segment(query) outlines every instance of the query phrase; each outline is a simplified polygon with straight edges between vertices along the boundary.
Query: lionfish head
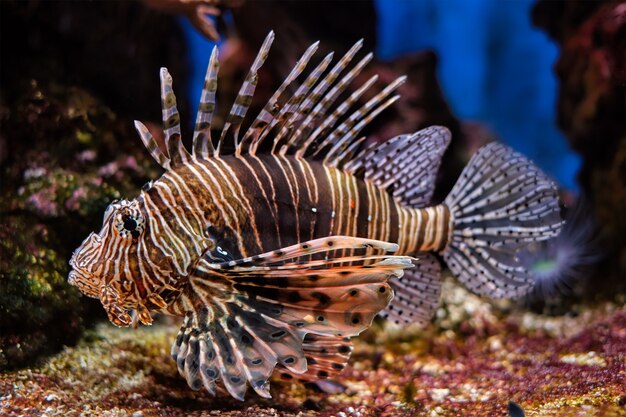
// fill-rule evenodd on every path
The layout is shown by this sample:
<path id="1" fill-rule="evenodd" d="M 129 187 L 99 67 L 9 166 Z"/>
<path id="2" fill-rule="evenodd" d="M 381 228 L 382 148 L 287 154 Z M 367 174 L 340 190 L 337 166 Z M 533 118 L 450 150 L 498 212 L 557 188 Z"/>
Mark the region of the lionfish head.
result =
<path id="1" fill-rule="evenodd" d="M 136 286 L 139 277 L 139 267 L 136 255 L 138 242 L 142 237 L 146 222 L 139 203 L 135 201 L 120 200 L 112 202 L 105 211 L 102 228 L 99 233 L 91 233 L 74 252 L 69 263 L 72 269 L 69 274 L 68 282 L 76 287 L 87 296 L 100 299 L 112 323 L 119 326 L 128 326 L 133 320 L 128 312 L 137 308 L 138 304 Z"/>

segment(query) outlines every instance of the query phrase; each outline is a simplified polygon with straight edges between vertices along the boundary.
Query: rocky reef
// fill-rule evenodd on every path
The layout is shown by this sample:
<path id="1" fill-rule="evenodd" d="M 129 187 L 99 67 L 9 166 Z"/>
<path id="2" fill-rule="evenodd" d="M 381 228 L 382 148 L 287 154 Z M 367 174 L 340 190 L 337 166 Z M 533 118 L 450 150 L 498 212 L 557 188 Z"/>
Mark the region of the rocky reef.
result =
<path id="1" fill-rule="evenodd" d="M 84 326 L 95 316 L 88 303 L 82 302 L 79 293 L 67 284 L 68 258 L 84 236 L 97 227 L 102 211 L 111 200 L 134 191 L 150 169 L 149 162 L 140 155 L 138 147 L 126 146 L 118 142 L 118 137 L 128 137 L 131 133 L 110 110 L 85 90 L 52 84 L 41 85 L 34 80 L 12 108 L 2 106 L 2 143 L 6 152 L 1 175 L 0 212 L 2 216 L 0 227 L 0 307 L 0 368 L 13 368 L 22 366 L 40 355 L 53 352 L 65 344 L 73 344 Z"/>
<path id="2" fill-rule="evenodd" d="M 560 46 L 560 55 L 555 67 L 559 81 L 558 122 L 570 144 L 583 158 L 583 165 L 578 179 L 582 190 L 591 201 L 599 224 L 602 225 L 603 250 L 606 255 L 598 273 L 603 279 L 591 281 L 587 292 L 595 294 L 622 292 L 626 291 L 626 126 L 623 119 L 626 112 L 626 29 L 626 5 L 622 2 L 587 2 L 583 1 L 563 2 L 539 1 L 533 11 L 533 21 L 546 31 Z"/>
<path id="3" fill-rule="evenodd" d="M 158 172 L 141 147 L 132 126 L 131 114 L 136 118 L 150 113 L 148 120 L 159 115 L 158 82 L 158 68 L 167 62 L 174 71 L 184 74 L 184 44 L 173 17 L 161 15 L 137 4 L 91 4 L 64 2 L 59 3 L 6 1 L 0 5 L 0 29 L 2 38 L 13 40 L 1 43 L 1 57 L 12 63 L 1 70 L 0 110 L 0 370 L 21 367 L 75 342 L 81 333 L 96 319 L 104 317 L 98 304 L 83 297 L 66 282 L 68 270 L 67 260 L 84 237 L 99 226 L 104 208 L 112 199 L 135 195 L 139 187 Z M 168 42 L 155 44 L 147 34 L 161 33 L 169 35 Z M 121 33 L 115 29 L 126 19 L 134 33 Z M 152 75 L 124 82 L 126 75 L 139 72 Z M 83 46 L 85 33 L 98 33 L 89 38 L 92 44 Z M 162 57 L 158 50 L 166 51 L 167 59 Z M 127 100 L 129 92 L 136 98 Z"/>

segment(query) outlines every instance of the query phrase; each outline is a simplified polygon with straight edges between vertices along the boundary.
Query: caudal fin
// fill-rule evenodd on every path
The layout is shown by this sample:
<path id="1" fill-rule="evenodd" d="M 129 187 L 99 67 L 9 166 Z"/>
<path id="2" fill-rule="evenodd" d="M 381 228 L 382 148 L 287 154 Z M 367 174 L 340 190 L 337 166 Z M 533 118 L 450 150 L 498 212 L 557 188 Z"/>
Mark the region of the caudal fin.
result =
<path id="1" fill-rule="evenodd" d="M 453 229 L 449 242 L 441 254 L 456 277 L 473 292 L 494 298 L 517 297 L 524 295 L 532 289 L 534 281 L 532 275 L 519 260 L 518 253 L 530 243 L 551 238 L 559 234 L 562 223 L 556 186 L 541 170 L 526 158 L 508 147 L 498 143 L 490 143 L 482 148 L 473 156 L 445 201 L 453 218 Z"/>

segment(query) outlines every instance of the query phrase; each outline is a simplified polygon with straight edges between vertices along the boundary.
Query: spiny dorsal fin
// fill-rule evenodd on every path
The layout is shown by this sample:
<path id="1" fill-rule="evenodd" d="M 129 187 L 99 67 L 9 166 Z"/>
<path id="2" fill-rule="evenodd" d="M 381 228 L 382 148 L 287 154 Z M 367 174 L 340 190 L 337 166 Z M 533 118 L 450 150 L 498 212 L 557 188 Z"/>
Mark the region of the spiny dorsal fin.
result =
<path id="1" fill-rule="evenodd" d="M 233 129 L 232 135 L 237 154 L 240 154 L 239 139 L 238 137 L 241 124 L 250 106 L 255 89 L 258 82 L 258 72 L 261 67 L 267 58 L 271 45 L 274 39 L 274 32 L 270 31 L 263 43 L 256 57 L 231 109 L 219 139 L 216 152 L 219 156 L 220 151 L 225 140 L 226 136 L 231 128 Z"/>
<path id="2" fill-rule="evenodd" d="M 354 142 L 359 131 L 381 111 L 395 101 L 396 97 L 385 101 L 391 92 L 404 82 L 404 76 L 395 81 L 360 109 L 349 117 L 347 121 L 332 130 L 337 122 L 376 80 L 371 79 L 328 115 L 335 101 L 371 58 L 372 54 L 366 56 L 337 83 L 333 86 L 335 81 L 350 62 L 362 45 L 362 40 L 357 42 L 323 79 L 322 74 L 330 63 L 333 55 L 327 55 L 300 85 L 292 96 L 286 100 L 285 106 L 280 107 L 281 96 L 303 70 L 317 48 L 317 42 L 307 50 L 286 79 L 272 96 L 244 136 L 236 151 L 237 156 L 247 151 L 252 154 L 256 153 L 264 139 L 274 132 L 272 152 L 284 155 L 289 152 L 294 152 L 299 159 L 305 156 L 311 146 L 318 150 L 328 147 L 336 147 L 332 158 L 327 158 L 324 162 L 336 164 L 340 154 L 342 162 L 347 155 L 344 151 Z M 311 157 L 321 157 L 318 151 Z M 337 142 L 341 142 L 341 146 L 336 146 Z M 329 89 L 329 93 L 323 95 Z"/>
<path id="3" fill-rule="evenodd" d="M 287 138 L 293 133 L 296 123 L 302 119 L 302 114 L 306 112 L 302 105 L 309 91 L 319 79 L 321 75 L 330 63 L 332 56 L 328 55 L 310 74 L 292 97 L 283 108 L 277 119 L 278 121 L 277 128 L 281 128 L 273 140 L 272 154 L 276 152 L 283 138 Z"/>
<path id="4" fill-rule="evenodd" d="M 275 121 L 280 109 L 278 102 L 283 93 L 297 78 L 303 71 L 318 47 L 319 43 L 318 41 L 308 48 L 283 82 L 270 98 L 250 127 L 246 133 L 241 143 L 245 145 L 248 140 L 252 142 L 250 146 L 252 154 L 254 153 L 265 136 L 266 126 Z"/>
<path id="5" fill-rule="evenodd" d="M 193 158 L 206 159 L 224 154 L 224 144 L 232 139 L 236 156 L 248 153 L 254 155 L 265 138 L 274 134 L 271 152 L 283 155 L 290 153 L 299 158 L 323 158 L 325 165 L 340 167 L 356 155 L 363 139 L 356 139 L 359 132 L 377 115 L 396 100 L 397 96 L 388 97 L 404 82 L 405 77 L 400 77 L 351 115 L 349 110 L 376 81 L 376 77 L 371 78 L 344 101 L 335 107 L 335 103 L 338 98 L 372 58 L 371 52 L 363 58 L 340 78 L 364 42 L 359 40 L 327 74 L 323 75 L 332 60 L 332 53 L 325 57 L 289 97 L 283 97 L 288 89 L 305 69 L 318 47 L 318 42 L 308 48 L 282 84 L 271 97 L 240 141 L 239 132 L 244 118 L 250 106 L 258 80 L 258 71 L 265 61 L 274 38 L 274 33 L 270 32 L 263 43 L 231 109 L 216 146 L 211 141 L 211 124 L 216 104 L 217 75 L 219 66 L 218 51 L 214 47 L 206 74 L 193 137 Z M 172 86 L 172 79 L 166 68 L 162 68 L 160 73 L 164 131 L 167 153 L 161 151 L 143 124 L 136 123 L 136 127 L 145 145 L 157 162 L 166 169 L 189 162 L 192 158 L 181 142 L 180 119 Z M 331 150 L 324 158 L 322 150 Z"/>
<path id="6" fill-rule="evenodd" d="M 318 126 L 307 138 L 295 154 L 303 157 L 305 152 L 309 149 L 316 140 L 319 137 L 323 138 L 333 126 L 335 122 L 347 112 L 357 101 L 377 80 L 378 76 L 374 75 L 355 91 L 330 114 L 325 117 Z M 324 140 L 321 139 L 322 145 L 318 148 L 316 150 L 322 149 Z"/>
<path id="7" fill-rule="evenodd" d="M 355 112 L 345 121 L 340 125 L 325 139 L 320 144 L 314 153 L 316 155 L 327 146 L 331 146 L 331 150 L 325 155 L 324 162 L 328 165 L 333 165 L 334 159 L 340 151 L 346 148 L 355 138 L 362 128 L 383 110 L 396 101 L 400 97 L 396 95 L 392 97 L 381 104 L 389 95 L 405 82 L 406 76 L 398 78 L 365 104 L 359 110 Z"/>
<path id="8" fill-rule="evenodd" d="M 338 78 L 341 72 L 345 69 L 362 46 L 363 41 L 361 39 L 350 49 L 318 84 L 303 103 L 300 112 L 307 115 L 295 132 L 283 148 L 287 148 L 281 153 L 286 153 L 287 149 L 298 149 L 311 131 L 319 124 L 318 120 L 323 116 L 326 110 L 334 101 L 340 92 L 361 70 L 372 58 L 373 54 L 369 54 L 365 57 L 350 71 L 327 93 L 326 92 Z"/>
<path id="9" fill-rule="evenodd" d="M 163 127 L 165 135 L 165 141 L 167 150 L 171 161 L 171 165 L 177 165 L 186 163 L 190 161 L 191 155 L 187 152 L 182 143 L 181 137 L 180 118 L 177 108 L 175 95 L 172 86 L 172 78 L 167 69 L 162 67 L 160 71 L 161 89 L 162 111 Z"/>
<path id="10" fill-rule="evenodd" d="M 193 140 L 193 153 L 196 158 L 205 159 L 212 157 L 215 151 L 211 138 L 211 123 L 215 109 L 217 84 L 217 76 L 219 68 L 218 51 L 217 46 L 214 46 L 208 66 L 204 82 L 201 98 L 198 109 Z"/>
<path id="11" fill-rule="evenodd" d="M 363 137 L 353 141 L 344 149 L 339 153 L 333 162 L 332 166 L 342 167 L 348 161 L 352 160 L 360 149 L 362 149 L 363 144 L 367 137 L 363 136 Z"/>
<path id="12" fill-rule="evenodd" d="M 293 129 L 298 121 L 302 123 L 305 116 L 309 114 L 313 105 L 319 100 L 320 97 L 315 91 L 304 98 L 302 104 L 290 117 L 285 123 L 284 121 L 282 128 L 274 142 L 273 148 L 274 150 L 280 147 L 279 153 L 284 156 L 288 147 L 282 144 L 280 146 L 278 142 L 284 142 L 282 139 L 288 131 L 291 134 L 285 138 L 288 139 L 293 135 Z M 320 78 L 332 60 L 334 55 L 331 51 L 316 68 L 307 79 L 306 83 L 310 82 L 311 79 L 313 82 L 309 88 L 313 86 L 315 81 Z"/>

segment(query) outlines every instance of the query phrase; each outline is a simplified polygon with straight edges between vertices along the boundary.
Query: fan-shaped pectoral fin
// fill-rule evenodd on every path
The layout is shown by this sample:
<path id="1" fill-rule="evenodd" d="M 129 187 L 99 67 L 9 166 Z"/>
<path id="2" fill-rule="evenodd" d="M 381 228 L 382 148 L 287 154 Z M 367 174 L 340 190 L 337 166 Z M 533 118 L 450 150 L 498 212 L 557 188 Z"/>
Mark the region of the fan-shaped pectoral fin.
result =
<path id="1" fill-rule="evenodd" d="M 356 336 L 370 325 L 372 320 L 392 299 L 392 290 L 386 281 L 391 277 L 401 276 L 404 269 L 412 267 L 411 258 L 391 255 L 343 256 L 344 250 L 370 248 L 393 251 L 395 244 L 351 237 L 335 236 L 303 243 L 247 258 L 214 264 L 211 257 L 203 257 L 195 267 L 180 298 L 180 310 L 187 314 L 171 351 L 179 370 L 194 390 L 203 386 L 214 394 L 219 380 L 233 397 L 243 399 L 248 383 L 260 396 L 269 397 L 269 378 L 277 364 L 291 374 L 303 375 L 304 379 L 310 380 L 308 360 L 312 358 L 311 367 L 321 379 L 344 367 L 350 350 L 345 338 Z M 325 254 L 324 259 L 312 259 L 311 254 Z"/>

